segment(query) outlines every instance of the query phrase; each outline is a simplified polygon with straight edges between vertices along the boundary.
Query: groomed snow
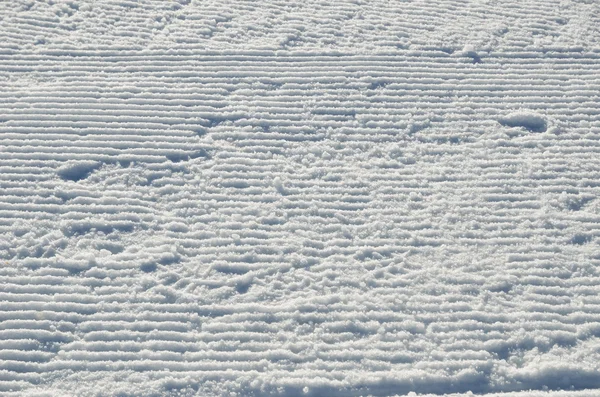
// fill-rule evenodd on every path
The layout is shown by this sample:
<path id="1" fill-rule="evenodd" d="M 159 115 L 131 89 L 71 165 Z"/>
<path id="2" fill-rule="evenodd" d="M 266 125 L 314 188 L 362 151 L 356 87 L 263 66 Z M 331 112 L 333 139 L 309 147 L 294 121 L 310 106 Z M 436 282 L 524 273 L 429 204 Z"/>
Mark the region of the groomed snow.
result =
<path id="1" fill-rule="evenodd" d="M 600 391 L 600 2 L 577 0 L 287 1 L 137 0 L 13 0 L 0 2 L 0 396 L 371 396 L 599 397 Z"/>

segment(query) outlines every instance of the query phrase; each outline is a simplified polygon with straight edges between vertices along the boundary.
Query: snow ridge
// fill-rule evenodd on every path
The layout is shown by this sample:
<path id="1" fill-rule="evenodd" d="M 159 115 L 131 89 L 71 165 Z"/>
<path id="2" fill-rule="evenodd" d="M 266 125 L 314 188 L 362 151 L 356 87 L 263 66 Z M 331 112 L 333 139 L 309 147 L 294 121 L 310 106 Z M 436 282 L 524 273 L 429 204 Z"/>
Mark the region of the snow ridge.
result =
<path id="1" fill-rule="evenodd" d="M 600 391 L 600 284 L 598 244 L 600 233 L 600 52 L 593 32 L 581 46 L 564 14 L 586 27 L 584 13 L 599 8 L 584 2 L 560 2 L 566 9 L 557 14 L 555 2 L 470 3 L 469 14 L 456 1 L 399 2 L 395 11 L 439 22 L 434 33 L 415 20 L 386 17 L 380 2 L 340 2 L 339 8 L 316 2 L 331 31 L 308 19 L 308 7 L 276 12 L 276 3 L 258 2 L 274 12 L 273 21 L 304 21 L 321 26 L 314 37 L 298 26 L 284 42 L 276 40 L 285 27 L 257 20 L 255 38 L 245 28 L 259 12 L 250 2 L 234 1 L 230 13 L 213 1 L 203 10 L 197 2 L 98 1 L 105 14 L 94 14 L 91 2 L 52 3 L 4 2 L 0 73 L 0 392 L 9 395 L 271 396 L 450 395 L 589 397 Z M 484 33 L 468 45 L 463 38 L 467 15 L 482 19 L 485 10 L 499 23 L 521 14 L 520 22 Z M 554 39 L 525 35 L 536 17 L 549 23 L 535 26 Z M 93 33 L 117 11 L 123 12 L 102 37 Z M 345 12 L 354 25 L 334 24 Z M 375 20 L 383 23 L 362 31 L 361 23 Z M 395 39 L 379 33 L 395 29 Z"/>

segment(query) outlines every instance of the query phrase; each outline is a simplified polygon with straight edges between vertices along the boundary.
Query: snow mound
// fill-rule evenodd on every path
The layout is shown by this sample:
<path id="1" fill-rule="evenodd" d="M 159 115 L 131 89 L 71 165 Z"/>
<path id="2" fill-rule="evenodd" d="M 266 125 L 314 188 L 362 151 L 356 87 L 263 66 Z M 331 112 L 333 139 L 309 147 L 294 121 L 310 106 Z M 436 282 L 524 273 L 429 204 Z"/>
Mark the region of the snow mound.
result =
<path id="1" fill-rule="evenodd" d="M 519 111 L 510 114 L 499 119 L 498 122 L 503 125 L 509 127 L 522 127 L 532 132 L 545 132 L 547 129 L 547 124 L 546 119 L 542 116 L 536 113 L 528 111 Z"/>
<path id="2" fill-rule="evenodd" d="M 101 163 L 94 161 L 72 161 L 74 162 L 69 162 L 65 165 L 59 168 L 57 172 L 60 178 L 64 180 L 77 181 L 87 178 L 91 173 L 100 167 Z"/>

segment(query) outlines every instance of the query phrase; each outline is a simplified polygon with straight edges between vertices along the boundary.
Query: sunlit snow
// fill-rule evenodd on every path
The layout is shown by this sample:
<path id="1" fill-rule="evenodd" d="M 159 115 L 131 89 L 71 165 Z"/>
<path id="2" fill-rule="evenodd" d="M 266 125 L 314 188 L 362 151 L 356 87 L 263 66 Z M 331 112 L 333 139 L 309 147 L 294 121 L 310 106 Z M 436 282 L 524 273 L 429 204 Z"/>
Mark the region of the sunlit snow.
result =
<path id="1" fill-rule="evenodd" d="M 600 397 L 600 2 L 579 0 L 396 0 L 282 1 L 260 0 L 0 0 L 0 396 L 309 396 Z"/>

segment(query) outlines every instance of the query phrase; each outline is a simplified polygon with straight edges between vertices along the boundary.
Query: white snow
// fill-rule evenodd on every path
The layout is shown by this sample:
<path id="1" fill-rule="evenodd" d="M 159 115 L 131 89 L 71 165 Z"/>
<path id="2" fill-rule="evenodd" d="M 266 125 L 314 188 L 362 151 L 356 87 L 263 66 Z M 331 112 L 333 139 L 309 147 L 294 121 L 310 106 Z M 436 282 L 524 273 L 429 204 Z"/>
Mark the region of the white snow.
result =
<path id="1" fill-rule="evenodd" d="M 592 1 L 384 1 L 378 0 L 304 1 L 14 0 L 0 3 L 0 396 L 379 396 L 596 397 L 600 395 L 600 97 L 600 4 Z"/>

